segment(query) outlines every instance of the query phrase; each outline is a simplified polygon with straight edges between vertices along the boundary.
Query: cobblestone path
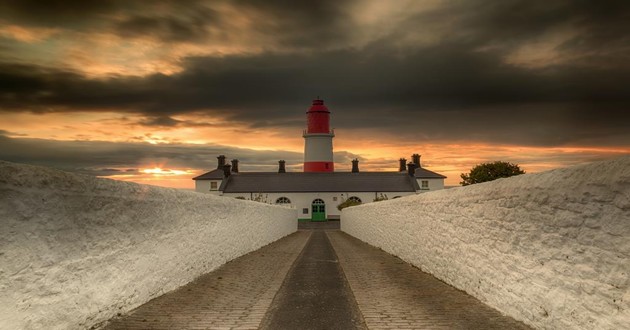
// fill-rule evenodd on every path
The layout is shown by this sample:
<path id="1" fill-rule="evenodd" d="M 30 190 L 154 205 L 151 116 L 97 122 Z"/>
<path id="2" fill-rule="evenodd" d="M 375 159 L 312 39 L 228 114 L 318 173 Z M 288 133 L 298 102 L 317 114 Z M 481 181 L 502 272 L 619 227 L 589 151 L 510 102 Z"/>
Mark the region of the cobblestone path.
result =
<path id="1" fill-rule="evenodd" d="M 310 236 L 311 231 L 300 231 L 230 262 L 215 271 L 202 276 L 196 280 L 178 289 L 150 301 L 120 318 L 112 320 L 105 329 L 166 329 L 170 330 L 189 329 L 257 329 L 289 270 Z"/>
<path id="2" fill-rule="evenodd" d="M 314 231 L 301 254 L 296 261 L 275 298 L 265 320 L 260 328 L 270 330 L 281 329 L 328 329 L 332 330 L 359 329 L 365 329 L 364 323 L 351 291 L 346 281 L 334 251 L 327 236 L 325 231 Z"/>
<path id="3" fill-rule="evenodd" d="M 497 311 L 485 305 L 475 298 L 446 284 L 429 274 L 423 272 L 398 258 L 365 243 L 340 231 L 327 231 L 328 235 L 338 257 L 365 321 L 369 329 L 511 329 L 531 329 L 522 323 L 502 315 Z"/>
<path id="4" fill-rule="evenodd" d="M 179 289 L 152 300 L 127 314 L 109 321 L 105 329 L 280 329 L 411 329 L 530 329 L 523 324 L 501 314 L 472 297 L 442 282 L 395 257 L 337 230 L 325 227 L 302 230 L 235 260 Z"/>

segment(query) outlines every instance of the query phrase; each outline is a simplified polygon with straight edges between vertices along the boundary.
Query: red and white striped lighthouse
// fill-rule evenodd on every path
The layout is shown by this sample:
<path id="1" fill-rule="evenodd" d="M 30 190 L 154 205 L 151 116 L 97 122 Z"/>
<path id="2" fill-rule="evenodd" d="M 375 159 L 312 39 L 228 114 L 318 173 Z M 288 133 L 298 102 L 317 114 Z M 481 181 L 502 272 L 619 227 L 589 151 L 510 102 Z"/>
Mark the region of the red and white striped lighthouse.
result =
<path id="1" fill-rule="evenodd" d="M 317 99 L 313 101 L 312 105 L 307 112 L 307 128 L 304 132 L 303 136 L 305 140 L 304 165 L 304 172 L 334 172 L 333 153 L 333 149 L 332 140 L 334 136 L 334 132 L 330 128 L 330 112 L 324 104 L 323 100 Z"/>

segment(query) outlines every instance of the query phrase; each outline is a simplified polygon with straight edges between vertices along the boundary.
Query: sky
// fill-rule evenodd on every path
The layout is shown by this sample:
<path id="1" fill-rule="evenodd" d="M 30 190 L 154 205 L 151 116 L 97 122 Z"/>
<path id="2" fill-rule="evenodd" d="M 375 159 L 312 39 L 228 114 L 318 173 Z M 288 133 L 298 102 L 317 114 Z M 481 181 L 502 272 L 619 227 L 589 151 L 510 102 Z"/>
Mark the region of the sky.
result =
<path id="1" fill-rule="evenodd" d="M 413 1 L 351 0 L 347 1 L 231 0 L 194 1 L 62 0 L 0 0 L 0 160 L 48 166 L 75 172 L 148 184 L 193 189 L 192 177 L 216 168 L 217 155 L 240 159 L 240 171 L 276 171 L 279 159 L 286 159 L 288 171 L 302 171 L 306 111 L 315 97 L 323 98 L 332 114 L 336 169 L 349 172 L 352 158 L 359 158 L 361 171 L 396 171 L 399 158 L 421 153 L 424 167 L 447 176 L 446 185 L 459 185 L 460 175 L 479 163 L 499 160 L 513 162 L 529 173 L 630 154 L 630 1 L 529 1 L 525 0 Z"/>

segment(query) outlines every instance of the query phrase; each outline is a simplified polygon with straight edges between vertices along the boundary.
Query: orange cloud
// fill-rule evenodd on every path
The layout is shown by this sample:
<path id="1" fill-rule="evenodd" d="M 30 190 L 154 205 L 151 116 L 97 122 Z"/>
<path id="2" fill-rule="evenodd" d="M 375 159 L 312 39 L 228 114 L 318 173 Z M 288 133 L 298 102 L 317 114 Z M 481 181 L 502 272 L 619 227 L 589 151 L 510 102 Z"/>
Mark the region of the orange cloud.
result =
<path id="1" fill-rule="evenodd" d="M 4 113 L 0 122 L 0 130 L 8 132 L 7 136 L 72 141 L 142 142 L 156 144 L 201 145 L 207 144 L 259 150 L 279 150 L 303 152 L 303 141 L 300 128 L 252 128 L 245 124 L 202 113 L 173 116 L 176 124 L 172 126 L 146 125 L 147 118 L 140 115 L 108 112 L 68 113 L 39 114 L 25 113 Z M 346 151 L 361 158 L 360 168 L 364 171 L 394 171 L 398 169 L 398 158 L 403 157 L 409 160 L 412 153 L 421 153 L 423 166 L 430 170 L 446 175 L 446 185 L 458 185 L 461 173 L 467 172 L 476 164 L 498 160 L 516 163 L 528 173 L 537 172 L 595 160 L 630 154 L 630 147 L 586 147 L 582 146 L 546 147 L 519 146 L 471 142 L 467 144 L 442 141 L 422 144 L 385 134 L 376 136 L 368 130 L 338 129 L 334 144 L 335 151 Z M 203 173 L 205 169 L 189 168 L 174 168 L 164 164 L 147 163 L 139 172 L 117 174 L 109 177 L 114 179 L 189 189 L 194 186 L 190 178 Z M 338 171 L 350 170 L 350 162 L 335 164 Z M 291 170 L 300 170 L 300 164 L 288 164 Z M 267 164 L 250 164 L 258 166 L 276 166 L 274 162 Z M 228 157 L 239 158 L 237 154 Z M 208 169 L 215 164 L 208 164 Z"/>
<path id="2" fill-rule="evenodd" d="M 59 29 L 47 28 L 42 28 L 24 27 L 17 25 L 12 25 L 11 24 L 0 28 L 0 36 L 3 36 L 15 39 L 15 40 L 27 43 L 32 43 L 39 42 L 59 33 L 60 31 Z"/>

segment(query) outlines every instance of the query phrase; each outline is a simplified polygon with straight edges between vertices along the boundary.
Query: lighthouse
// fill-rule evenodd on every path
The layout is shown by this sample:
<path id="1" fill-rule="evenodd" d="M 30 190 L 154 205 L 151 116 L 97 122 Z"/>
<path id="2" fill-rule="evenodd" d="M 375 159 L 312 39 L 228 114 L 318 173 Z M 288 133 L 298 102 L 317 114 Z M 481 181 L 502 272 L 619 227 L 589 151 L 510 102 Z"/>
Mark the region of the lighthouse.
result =
<path id="1" fill-rule="evenodd" d="M 334 136 L 334 132 L 330 128 L 330 112 L 324 104 L 324 101 L 319 98 L 313 101 L 312 105 L 307 112 L 307 128 L 304 132 L 303 136 L 305 140 L 304 163 L 304 172 L 334 172 L 333 153 L 333 149 L 332 140 Z"/>

